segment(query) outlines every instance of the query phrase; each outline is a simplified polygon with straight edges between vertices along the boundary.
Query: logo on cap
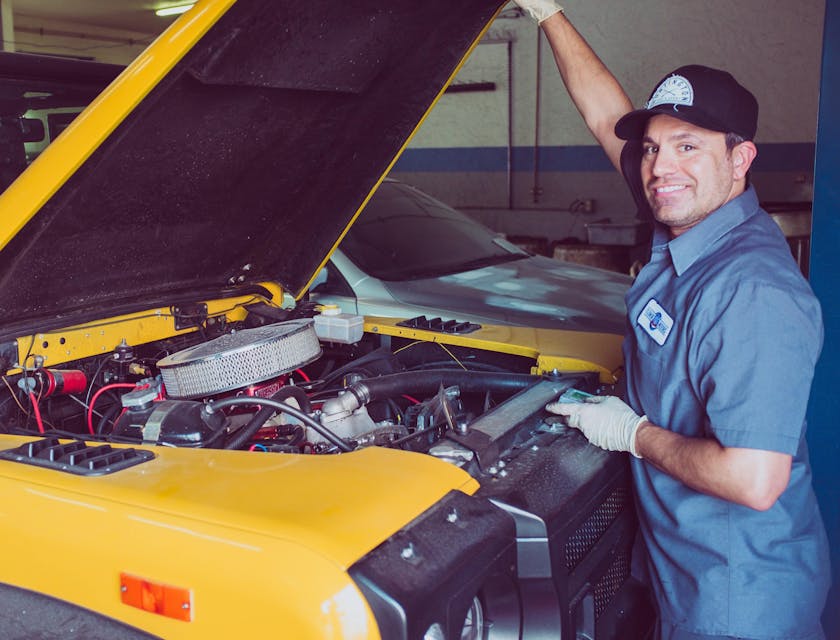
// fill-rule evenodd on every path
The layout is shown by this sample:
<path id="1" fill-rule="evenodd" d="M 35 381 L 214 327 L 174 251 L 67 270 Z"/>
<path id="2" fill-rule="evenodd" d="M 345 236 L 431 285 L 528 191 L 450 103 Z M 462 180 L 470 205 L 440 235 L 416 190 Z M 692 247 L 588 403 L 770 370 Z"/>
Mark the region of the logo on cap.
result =
<path id="1" fill-rule="evenodd" d="M 662 104 L 673 104 L 676 109 L 676 105 L 693 106 L 694 98 L 694 91 L 690 82 L 684 77 L 680 75 L 672 75 L 662 81 L 652 95 L 645 108 L 650 109 Z"/>

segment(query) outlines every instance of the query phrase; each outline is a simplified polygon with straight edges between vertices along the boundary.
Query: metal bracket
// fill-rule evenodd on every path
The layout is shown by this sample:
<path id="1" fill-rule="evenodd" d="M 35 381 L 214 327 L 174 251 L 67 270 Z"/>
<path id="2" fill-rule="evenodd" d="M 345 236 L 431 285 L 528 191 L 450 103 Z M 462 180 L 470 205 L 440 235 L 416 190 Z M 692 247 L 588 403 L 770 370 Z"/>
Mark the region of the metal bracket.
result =
<path id="1" fill-rule="evenodd" d="M 171 311 L 174 317 L 176 331 L 201 326 L 206 322 L 208 315 L 208 308 L 206 303 L 199 303 L 197 304 L 188 304 L 172 306 Z"/>

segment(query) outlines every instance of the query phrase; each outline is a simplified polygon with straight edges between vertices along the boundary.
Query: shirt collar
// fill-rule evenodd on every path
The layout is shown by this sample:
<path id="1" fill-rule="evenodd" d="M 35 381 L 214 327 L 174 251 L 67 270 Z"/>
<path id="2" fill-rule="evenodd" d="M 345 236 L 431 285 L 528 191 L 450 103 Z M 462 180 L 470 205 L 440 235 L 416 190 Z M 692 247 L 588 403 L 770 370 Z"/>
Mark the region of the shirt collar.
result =
<path id="1" fill-rule="evenodd" d="M 756 213 L 759 208 L 758 198 L 753 187 L 749 186 L 745 192 L 728 202 L 683 234 L 669 241 L 668 229 L 665 225 L 657 224 L 654 232 L 653 249 L 668 247 L 676 274 L 680 276 L 708 251 L 716 241 Z"/>

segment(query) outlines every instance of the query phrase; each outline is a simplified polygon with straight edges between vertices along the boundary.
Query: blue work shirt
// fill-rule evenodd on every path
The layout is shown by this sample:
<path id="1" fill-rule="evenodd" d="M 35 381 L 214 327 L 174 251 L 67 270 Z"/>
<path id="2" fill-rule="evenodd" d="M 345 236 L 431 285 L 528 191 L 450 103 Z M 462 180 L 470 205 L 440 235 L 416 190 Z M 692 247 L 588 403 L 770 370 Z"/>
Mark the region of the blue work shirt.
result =
<path id="1" fill-rule="evenodd" d="M 812 486 L 805 434 L 805 413 L 816 361 L 822 345 L 823 333 L 820 306 L 794 261 L 782 232 L 762 208 L 751 188 L 675 239 L 670 239 L 664 226 L 655 231 L 651 257 L 626 296 L 629 325 L 624 347 L 628 404 L 657 425 L 688 437 L 716 439 L 721 445 L 782 452 L 793 456 L 790 484 L 770 510 L 762 512 L 695 491 L 644 460 L 632 460 L 638 508 L 649 576 L 663 620 L 692 633 L 787 640 L 823 637 L 818 625 L 829 583 L 828 542 Z"/>

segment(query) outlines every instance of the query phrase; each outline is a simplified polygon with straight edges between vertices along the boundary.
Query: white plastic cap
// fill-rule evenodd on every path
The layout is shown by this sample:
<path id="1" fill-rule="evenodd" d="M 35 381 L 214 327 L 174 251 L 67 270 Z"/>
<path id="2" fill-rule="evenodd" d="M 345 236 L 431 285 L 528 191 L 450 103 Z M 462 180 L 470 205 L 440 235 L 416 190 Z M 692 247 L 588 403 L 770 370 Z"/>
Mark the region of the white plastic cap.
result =
<path id="1" fill-rule="evenodd" d="M 338 305 L 333 304 L 323 305 L 319 309 L 323 315 L 334 316 L 341 314 L 341 309 Z"/>

